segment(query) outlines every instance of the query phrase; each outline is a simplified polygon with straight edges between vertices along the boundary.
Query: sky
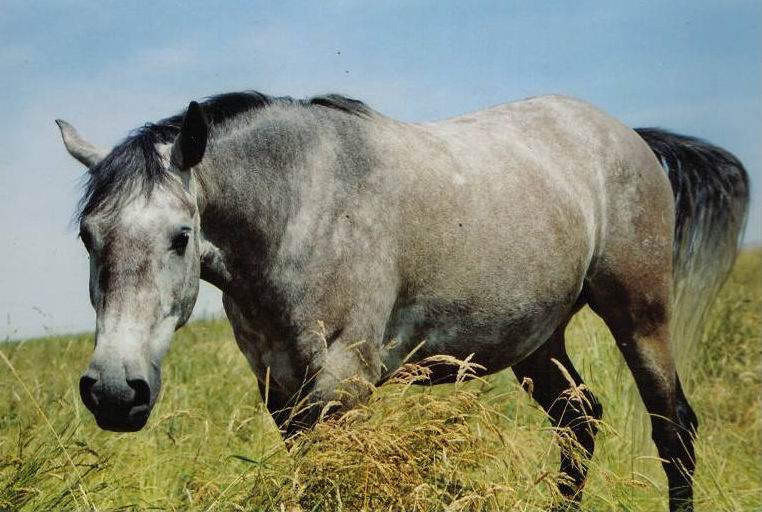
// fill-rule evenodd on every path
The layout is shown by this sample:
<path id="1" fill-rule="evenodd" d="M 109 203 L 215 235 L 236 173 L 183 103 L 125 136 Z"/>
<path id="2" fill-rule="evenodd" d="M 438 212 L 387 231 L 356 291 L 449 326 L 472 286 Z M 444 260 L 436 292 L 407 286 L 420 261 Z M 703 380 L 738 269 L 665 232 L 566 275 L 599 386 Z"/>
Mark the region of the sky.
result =
<path id="1" fill-rule="evenodd" d="M 2 0 L 0 7 L 0 326 L 0 340 L 93 329 L 94 315 L 87 296 L 88 263 L 71 221 L 85 170 L 65 152 L 53 119 L 66 118 L 88 139 L 102 146 L 114 145 L 136 127 L 182 110 L 189 101 L 221 92 L 254 89 L 270 94 L 302 97 L 335 91 L 357 97 L 388 116 L 411 122 L 441 119 L 529 96 L 558 93 L 584 98 L 631 126 L 657 126 L 705 138 L 735 153 L 745 163 L 755 186 L 762 177 L 762 3 L 757 0 L 677 1 L 503 1 L 489 2 L 328 0 L 319 2 L 190 1 Z M 753 185 L 753 204 L 744 242 L 762 244 L 762 193 Z M 208 315 L 221 311 L 219 294 L 207 286 L 202 291 L 195 314 Z"/>

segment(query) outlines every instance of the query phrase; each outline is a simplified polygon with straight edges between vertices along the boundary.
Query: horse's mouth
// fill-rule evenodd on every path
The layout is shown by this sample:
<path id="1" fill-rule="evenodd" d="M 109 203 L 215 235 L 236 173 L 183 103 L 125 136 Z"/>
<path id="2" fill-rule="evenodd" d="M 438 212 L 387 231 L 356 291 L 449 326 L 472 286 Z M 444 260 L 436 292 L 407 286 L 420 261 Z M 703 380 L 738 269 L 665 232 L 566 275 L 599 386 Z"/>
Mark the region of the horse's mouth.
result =
<path id="1" fill-rule="evenodd" d="M 126 415 L 123 411 L 109 410 L 104 410 L 94 414 L 97 424 L 101 429 L 114 432 L 135 432 L 141 430 L 146 424 L 150 414 L 150 408 L 146 405 L 132 407 Z"/>

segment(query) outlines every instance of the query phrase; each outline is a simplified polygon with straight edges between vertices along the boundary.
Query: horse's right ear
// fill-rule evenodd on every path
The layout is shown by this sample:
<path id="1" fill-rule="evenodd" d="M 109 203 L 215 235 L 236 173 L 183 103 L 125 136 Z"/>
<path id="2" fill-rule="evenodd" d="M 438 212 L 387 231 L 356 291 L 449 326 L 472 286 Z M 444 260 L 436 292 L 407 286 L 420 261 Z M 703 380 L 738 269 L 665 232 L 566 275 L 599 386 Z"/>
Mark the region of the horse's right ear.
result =
<path id="1" fill-rule="evenodd" d="M 189 105 L 183 120 L 181 130 L 174 143 L 171 154 L 171 163 L 178 169 L 182 171 L 186 171 L 196 165 L 202 160 L 206 147 L 209 127 L 205 116 L 201 107 L 198 102 L 193 101 Z"/>
<path id="2" fill-rule="evenodd" d="M 89 168 L 93 167 L 103 159 L 109 152 L 100 148 L 84 140 L 74 127 L 62 119 L 56 119 L 56 123 L 60 129 L 64 144 L 69 153 L 76 159 Z"/>

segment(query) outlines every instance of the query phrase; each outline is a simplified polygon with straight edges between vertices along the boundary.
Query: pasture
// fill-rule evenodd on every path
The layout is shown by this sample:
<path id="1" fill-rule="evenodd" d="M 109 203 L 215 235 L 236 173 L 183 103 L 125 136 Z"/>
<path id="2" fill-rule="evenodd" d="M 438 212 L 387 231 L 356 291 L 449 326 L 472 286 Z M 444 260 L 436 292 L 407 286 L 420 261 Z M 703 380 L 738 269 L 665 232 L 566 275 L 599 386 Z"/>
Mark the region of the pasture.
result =
<path id="1" fill-rule="evenodd" d="M 163 391 L 146 429 L 133 435 L 102 432 L 81 403 L 76 383 L 92 352 L 91 334 L 0 343 L 0 510 L 100 509 L 108 510 L 545 510 L 554 501 L 558 454 L 553 432 L 541 411 L 507 371 L 479 380 L 437 387 L 410 386 L 414 369 L 375 392 L 369 405 L 318 426 L 287 450 L 258 395 L 256 383 L 224 320 L 209 320 L 188 325 L 177 333 L 165 362 Z M 684 375 L 685 387 L 701 422 L 697 445 L 696 502 L 698 510 L 759 510 L 762 506 L 762 464 L 761 370 L 762 250 L 744 251 L 712 311 L 690 374 Z M 632 391 L 632 379 L 603 324 L 588 310 L 575 318 L 569 329 L 569 354 L 604 406 L 604 417 L 583 500 L 584 510 L 666 511 L 666 480 L 650 442 L 644 442 L 644 410 Z"/>

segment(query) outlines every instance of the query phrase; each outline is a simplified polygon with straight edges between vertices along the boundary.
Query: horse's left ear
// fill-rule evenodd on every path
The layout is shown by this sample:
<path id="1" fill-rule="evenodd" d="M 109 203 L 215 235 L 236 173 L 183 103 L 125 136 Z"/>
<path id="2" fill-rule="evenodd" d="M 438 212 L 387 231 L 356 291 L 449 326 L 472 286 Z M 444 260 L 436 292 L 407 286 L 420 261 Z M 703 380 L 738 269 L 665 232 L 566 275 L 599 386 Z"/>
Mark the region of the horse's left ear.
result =
<path id="1" fill-rule="evenodd" d="M 101 149 L 87 141 L 83 138 L 72 125 L 61 119 L 56 119 L 55 121 L 60 130 L 63 141 L 66 148 L 71 155 L 83 164 L 90 169 L 99 163 L 108 153 L 108 151 Z"/>
<path id="2" fill-rule="evenodd" d="M 198 164 L 202 160 L 206 147 L 209 127 L 205 116 L 201 107 L 198 102 L 193 101 L 189 105 L 183 120 L 182 128 L 173 145 L 171 155 L 171 162 L 179 170 L 186 171 Z"/>

